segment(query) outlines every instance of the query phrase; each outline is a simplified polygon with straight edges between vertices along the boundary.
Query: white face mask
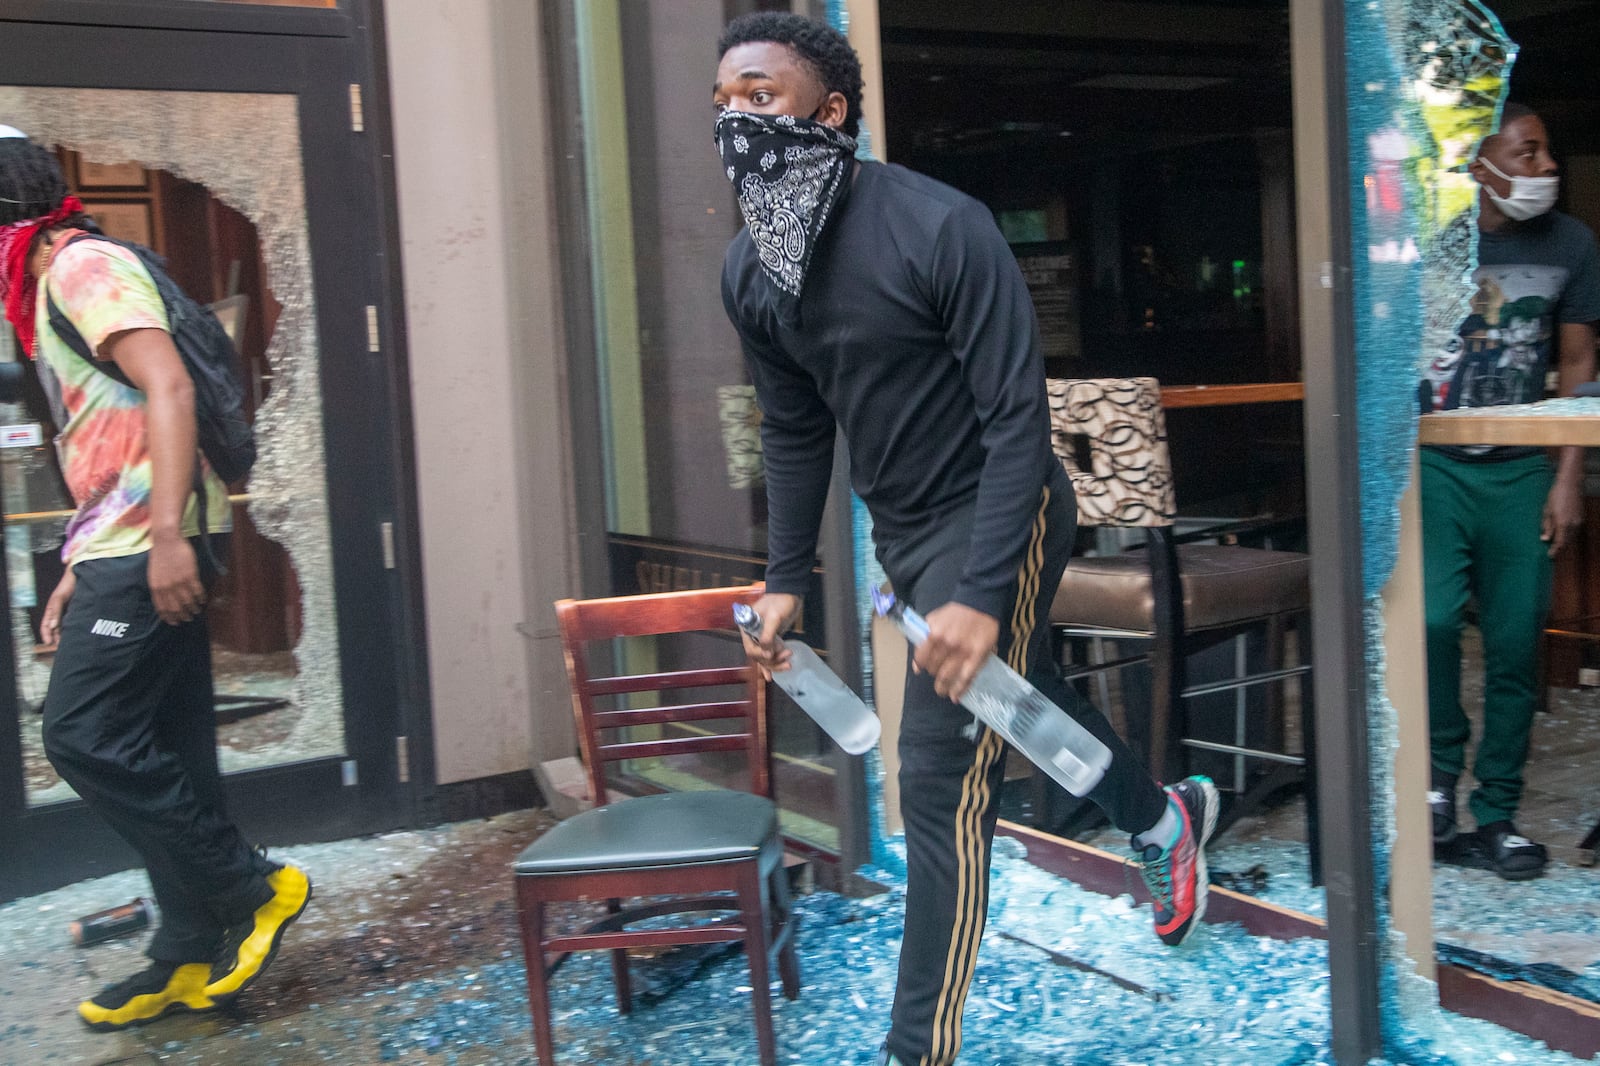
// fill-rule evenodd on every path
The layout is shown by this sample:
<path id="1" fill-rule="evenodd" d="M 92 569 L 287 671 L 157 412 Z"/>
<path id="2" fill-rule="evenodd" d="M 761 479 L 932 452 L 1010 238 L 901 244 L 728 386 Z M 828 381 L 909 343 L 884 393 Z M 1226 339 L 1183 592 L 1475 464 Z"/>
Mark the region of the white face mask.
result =
<path id="1" fill-rule="evenodd" d="M 1485 157 L 1480 155 L 1479 159 L 1489 171 L 1511 183 L 1510 196 L 1502 197 L 1487 183 L 1483 183 L 1483 189 L 1504 215 L 1513 220 L 1524 221 L 1545 214 L 1554 207 L 1559 193 L 1559 177 L 1514 177 L 1505 174 Z"/>

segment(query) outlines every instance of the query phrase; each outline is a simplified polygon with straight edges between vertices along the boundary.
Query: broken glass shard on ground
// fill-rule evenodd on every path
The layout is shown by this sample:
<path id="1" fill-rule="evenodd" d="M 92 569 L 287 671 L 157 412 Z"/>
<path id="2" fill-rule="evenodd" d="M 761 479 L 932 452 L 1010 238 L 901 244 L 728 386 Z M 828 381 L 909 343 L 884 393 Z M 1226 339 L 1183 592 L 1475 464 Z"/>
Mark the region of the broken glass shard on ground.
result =
<path id="1" fill-rule="evenodd" d="M 142 966 L 140 937 L 83 950 L 69 947 L 64 926 L 74 917 L 146 892 L 144 875 L 127 871 L 0 907 L 0 1061 L 44 1064 L 150 1058 L 171 1064 L 405 1062 L 530 1064 L 534 1061 L 509 862 L 550 820 L 539 811 L 496 818 L 363 840 L 289 848 L 273 856 L 305 865 L 317 882 L 317 897 L 267 976 L 226 1015 L 180 1017 L 125 1034 L 89 1034 L 71 1014 L 76 999 Z M 989 925 L 965 1012 L 964 1066 L 1238 1063 L 1267 1066 L 1330 1063 L 1326 945 L 1318 940 L 1277 941 L 1253 937 L 1234 925 L 1207 926 L 1180 950 L 1165 949 L 1154 937 L 1147 908 L 1092 893 L 1028 864 L 1016 841 L 996 841 Z M 755 1053 L 748 970 L 741 952 L 660 953 L 631 964 L 639 999 L 632 1016 L 617 1015 L 606 954 L 580 955 L 559 971 L 551 996 L 560 1066 L 715 1066 L 751 1063 Z M 885 1032 L 894 986 L 904 901 L 904 879 L 879 872 L 889 891 L 863 900 L 816 892 L 797 901 L 804 990 L 794 1003 L 774 993 L 774 1016 L 782 1064 L 871 1064 Z M 1574 1062 L 1487 1023 L 1443 1014 L 1436 1031 L 1405 1060 L 1429 1065 Z M 1272 882 L 1286 892 L 1302 889 L 1272 864 Z M 887 843 L 903 859 L 903 842 Z"/>

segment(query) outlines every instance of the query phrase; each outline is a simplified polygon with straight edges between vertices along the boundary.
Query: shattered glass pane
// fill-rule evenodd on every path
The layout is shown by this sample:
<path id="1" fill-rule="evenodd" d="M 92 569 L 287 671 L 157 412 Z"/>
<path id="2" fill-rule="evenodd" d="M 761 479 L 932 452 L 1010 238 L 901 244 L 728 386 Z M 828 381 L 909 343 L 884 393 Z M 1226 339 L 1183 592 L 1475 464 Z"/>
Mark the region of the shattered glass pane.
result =
<path id="1" fill-rule="evenodd" d="M 0 86 L 0 116 L 41 143 L 54 144 L 104 164 L 131 161 L 200 185 L 218 200 L 243 214 L 256 229 L 269 294 L 281 306 L 265 352 L 272 384 L 255 417 L 259 457 L 248 483 L 248 514 L 258 531 L 287 550 L 299 589 L 298 639 L 293 648 L 294 676 L 281 684 L 290 706 L 278 714 L 278 725 L 241 747 L 223 745 L 218 753 L 226 772 L 345 752 L 345 739 L 327 503 L 317 323 L 306 216 L 297 99 L 290 95 L 116 90 Z M 218 690 L 226 695 L 229 680 L 219 675 Z M 245 688 L 262 679 L 245 677 Z"/>
<path id="2" fill-rule="evenodd" d="M 1556 417 L 1589 419 L 1600 418 L 1600 397 L 1574 397 L 1559 397 L 1541 401 L 1536 405 L 1511 405 L 1483 408 L 1464 408 L 1438 413 L 1441 418 L 1458 418 L 1492 419 L 1512 421 L 1534 417 L 1544 419 Z"/>
<path id="3" fill-rule="evenodd" d="M 1516 50 L 1490 12 L 1472 0 L 1410 0 L 1380 4 L 1352 0 L 1348 7 L 1350 147 L 1356 185 L 1352 211 L 1361 423 L 1366 595 L 1377 595 L 1393 569 L 1398 533 L 1397 501 L 1408 477 L 1415 436 L 1417 379 L 1435 372 L 1440 358 L 1460 343 L 1456 331 L 1469 309 L 1476 256 L 1476 184 L 1464 168 L 1478 142 L 1492 129 Z"/>
<path id="4" fill-rule="evenodd" d="M 1424 377 L 1436 364 L 1436 357 L 1458 345 L 1460 323 L 1468 316 L 1474 288 L 1471 279 L 1476 263 L 1476 210 L 1478 186 L 1465 169 L 1481 139 L 1493 128 L 1516 52 L 1492 12 L 1471 1 L 1413 0 L 1393 8 L 1405 17 L 1403 61 L 1409 90 L 1424 138 L 1414 162 L 1423 205 L 1418 217 L 1422 249 L 1424 323 L 1422 357 Z"/>
<path id="5" fill-rule="evenodd" d="M 1394 784 L 1392 777 L 1398 735 L 1396 710 L 1388 698 L 1380 591 L 1393 573 L 1398 551 L 1400 498 L 1409 479 L 1416 438 L 1418 383 L 1444 373 L 1475 287 L 1477 186 L 1463 167 L 1496 120 L 1516 51 L 1492 12 L 1473 0 L 1349 0 L 1346 5 L 1354 292 L 1361 473 L 1367 681 L 1376 880 L 1386 886 L 1394 834 Z M 1460 1033 L 1461 1021 L 1438 1010 L 1435 987 L 1414 978 L 1400 938 L 1390 927 L 1385 891 L 1375 901 L 1386 937 L 1382 991 L 1391 1052 Z"/>

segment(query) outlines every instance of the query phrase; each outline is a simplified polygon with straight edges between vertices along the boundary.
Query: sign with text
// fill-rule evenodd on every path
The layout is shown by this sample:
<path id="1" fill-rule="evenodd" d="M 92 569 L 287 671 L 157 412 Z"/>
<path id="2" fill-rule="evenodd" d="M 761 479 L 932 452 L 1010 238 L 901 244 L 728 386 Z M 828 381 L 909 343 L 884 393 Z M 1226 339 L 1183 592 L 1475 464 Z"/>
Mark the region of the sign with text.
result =
<path id="1" fill-rule="evenodd" d="M 612 595 L 622 596 L 748 585 L 763 581 L 766 562 L 765 555 L 652 538 L 610 533 L 608 539 Z M 792 634 L 818 650 L 826 647 L 824 626 L 822 568 L 813 568 L 801 613 Z"/>
<path id="2" fill-rule="evenodd" d="M 1048 361 L 1078 360 L 1082 354 L 1078 300 L 1077 257 L 1065 242 L 1014 245 L 1013 250 L 1033 301 L 1040 332 L 1042 357 Z"/>

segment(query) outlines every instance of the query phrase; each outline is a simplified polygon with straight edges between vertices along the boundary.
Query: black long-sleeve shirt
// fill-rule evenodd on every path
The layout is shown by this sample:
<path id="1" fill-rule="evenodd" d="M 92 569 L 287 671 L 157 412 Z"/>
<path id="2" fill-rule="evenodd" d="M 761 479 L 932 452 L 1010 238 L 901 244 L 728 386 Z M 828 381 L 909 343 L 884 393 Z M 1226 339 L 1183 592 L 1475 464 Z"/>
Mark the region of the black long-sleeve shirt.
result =
<path id="1" fill-rule="evenodd" d="M 761 269 L 747 229 L 729 247 L 722 276 L 725 307 L 741 337 L 763 417 L 761 430 L 769 505 L 767 586 L 770 591 L 803 594 L 812 565 L 831 469 L 836 420 L 849 446 L 852 485 L 870 509 L 879 544 L 916 536 L 944 515 L 977 501 L 972 548 L 953 600 L 999 618 L 1020 565 L 1053 458 L 1037 326 L 1030 297 L 1014 256 L 985 205 L 947 186 L 898 166 L 864 162 L 813 256 L 797 315 L 780 315 L 778 292 Z"/>

